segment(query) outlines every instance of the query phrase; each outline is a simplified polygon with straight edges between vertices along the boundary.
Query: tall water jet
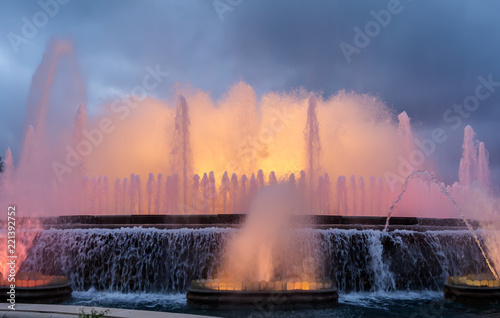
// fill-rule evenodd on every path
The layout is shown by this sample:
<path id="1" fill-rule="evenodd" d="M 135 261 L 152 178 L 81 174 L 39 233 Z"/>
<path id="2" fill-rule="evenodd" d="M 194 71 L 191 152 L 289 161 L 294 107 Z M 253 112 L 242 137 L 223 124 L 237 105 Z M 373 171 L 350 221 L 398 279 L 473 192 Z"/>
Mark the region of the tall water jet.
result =
<path id="1" fill-rule="evenodd" d="M 479 143 L 478 156 L 478 162 L 477 181 L 479 186 L 485 187 L 489 187 L 490 186 L 490 182 L 489 159 L 489 154 L 485 147 L 484 141 Z"/>
<path id="2" fill-rule="evenodd" d="M 365 203 L 366 195 L 364 178 L 361 175 L 358 180 L 358 183 L 360 192 L 359 196 L 360 198 L 359 203 L 360 201 L 360 207 L 359 209 L 360 215 L 364 215 L 365 211 Z"/>
<path id="3" fill-rule="evenodd" d="M 213 171 L 212 170 L 209 174 L 209 179 L 210 197 L 212 201 L 212 214 L 215 214 L 215 203 L 217 199 L 217 193 L 215 181 L 215 175 Z"/>
<path id="4" fill-rule="evenodd" d="M 464 186 L 469 186 L 475 181 L 476 177 L 476 172 L 475 170 L 477 165 L 478 153 L 475 142 L 475 133 L 470 125 L 467 125 L 464 130 L 464 141 L 462 146 L 463 150 L 463 154 L 460 161 L 459 174 L 459 183 Z"/>
<path id="5" fill-rule="evenodd" d="M 398 151 L 399 155 L 403 157 L 405 160 L 409 160 L 410 156 L 414 149 L 414 139 L 413 134 L 411 128 L 410 119 L 406 112 L 404 111 L 398 115 L 399 124 L 397 131 L 398 147 Z"/>
<path id="6" fill-rule="evenodd" d="M 262 169 L 260 169 L 259 171 L 258 169 L 257 180 L 258 189 L 261 189 L 264 185 L 264 174 Z"/>
<path id="7" fill-rule="evenodd" d="M 114 188 L 114 195 L 115 211 L 115 215 L 118 215 L 121 210 L 121 182 L 119 178 L 117 178 L 115 179 Z"/>
<path id="8" fill-rule="evenodd" d="M 205 172 L 201 181 L 201 188 L 203 195 L 202 200 L 203 198 L 203 211 L 206 215 L 209 211 L 209 206 L 210 190 L 211 192 L 208 176 Z"/>
<path id="9" fill-rule="evenodd" d="M 338 201 L 337 210 L 339 215 L 346 214 L 348 213 L 348 208 L 347 195 L 346 191 L 347 189 L 345 176 L 339 176 L 337 180 L 337 203 Z"/>
<path id="10" fill-rule="evenodd" d="M 370 202 L 370 215 L 373 216 L 377 211 L 374 209 L 375 205 L 376 197 L 375 193 L 376 189 L 376 180 L 374 176 L 372 174 L 369 178 Z"/>
<path id="11" fill-rule="evenodd" d="M 248 179 L 246 175 L 244 173 L 241 178 L 240 189 L 240 208 L 241 212 L 246 213 L 247 199 L 247 187 Z"/>
<path id="12" fill-rule="evenodd" d="M 269 175 L 269 186 L 272 186 L 277 184 L 277 178 L 274 171 L 271 171 Z"/>
<path id="13" fill-rule="evenodd" d="M 154 183 L 155 183 L 154 178 L 154 174 L 150 172 L 149 177 L 146 185 L 147 201 L 147 210 L 148 214 L 151 214 L 153 200 L 154 190 L 153 190 L 155 186 Z"/>
<path id="14" fill-rule="evenodd" d="M 230 184 L 230 182 L 227 171 L 225 172 L 224 172 L 221 183 L 220 193 L 222 197 L 223 201 L 223 214 L 229 213 L 227 211 L 227 200 L 229 192 Z"/>
<path id="15" fill-rule="evenodd" d="M 171 153 L 172 161 L 172 171 L 175 173 L 181 172 L 181 182 L 180 187 L 182 190 L 183 205 L 184 204 L 182 213 L 187 214 L 188 192 L 188 180 L 192 170 L 192 155 L 190 139 L 190 122 L 188 105 L 183 95 L 179 95 L 177 103 L 173 141 Z"/>
<path id="16" fill-rule="evenodd" d="M 351 214 L 352 216 L 356 216 L 357 214 L 357 200 L 358 202 L 357 194 L 357 190 L 356 177 L 353 175 L 352 175 L 349 180 L 351 196 L 351 203 L 352 201 L 351 210 Z"/>
<path id="17" fill-rule="evenodd" d="M 157 181 L 156 185 L 157 185 L 155 192 L 154 205 L 154 211 L 158 214 L 167 212 L 164 209 L 161 198 L 163 197 L 162 193 L 163 187 L 163 174 L 159 173 L 157 176 Z"/>
<path id="18" fill-rule="evenodd" d="M 239 187 L 237 174 L 233 173 L 231 178 L 229 192 L 232 204 L 232 213 L 238 213 L 238 197 Z"/>
<path id="19" fill-rule="evenodd" d="M 313 210 L 313 201 L 315 185 L 314 182 L 315 174 L 319 172 L 320 166 L 320 155 L 321 147 L 319 135 L 319 123 L 317 117 L 317 99 L 315 94 L 311 93 L 308 101 L 307 118 L 306 131 L 305 129 L 306 148 L 307 164 L 309 176 L 309 206 L 310 214 Z"/>
<path id="20" fill-rule="evenodd" d="M 48 147 L 50 141 L 55 141 L 60 137 L 62 133 L 70 133 L 71 127 L 68 125 L 78 106 L 85 103 L 85 91 L 81 75 L 76 60 L 72 43 L 68 41 L 58 40 L 53 39 L 49 43 L 41 62 L 34 74 L 31 82 L 25 122 L 25 126 L 32 125 L 38 133 L 44 147 Z M 53 118 L 57 118 L 57 121 L 47 121 Z"/>
<path id="21" fill-rule="evenodd" d="M 126 178 L 124 178 L 122 184 L 122 192 L 121 190 L 122 197 L 121 199 L 122 203 L 122 207 L 123 211 L 127 211 L 127 198 L 129 197 L 128 192 L 128 179 Z"/>

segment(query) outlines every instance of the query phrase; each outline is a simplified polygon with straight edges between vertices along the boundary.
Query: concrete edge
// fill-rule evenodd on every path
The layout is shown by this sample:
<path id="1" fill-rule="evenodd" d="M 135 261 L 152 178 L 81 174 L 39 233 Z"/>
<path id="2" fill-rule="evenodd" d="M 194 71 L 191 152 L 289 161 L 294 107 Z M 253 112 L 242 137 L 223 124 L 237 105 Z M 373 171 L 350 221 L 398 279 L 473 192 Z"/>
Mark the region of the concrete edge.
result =
<path id="1" fill-rule="evenodd" d="M 16 303 L 15 308 L 16 310 L 9 309 L 7 303 L 2 303 L 0 306 L 0 318 L 14 317 L 19 318 L 23 317 L 30 318 L 40 317 L 45 318 L 61 318 L 65 317 L 72 318 L 78 317 L 78 316 L 82 307 L 89 314 L 92 308 L 99 312 L 110 310 L 104 317 L 115 318 L 134 318 L 138 317 L 145 318 L 215 318 L 215 317 L 187 314 L 164 312 L 148 311 L 125 309 L 83 306 L 63 305 L 54 305 L 34 304 Z"/>

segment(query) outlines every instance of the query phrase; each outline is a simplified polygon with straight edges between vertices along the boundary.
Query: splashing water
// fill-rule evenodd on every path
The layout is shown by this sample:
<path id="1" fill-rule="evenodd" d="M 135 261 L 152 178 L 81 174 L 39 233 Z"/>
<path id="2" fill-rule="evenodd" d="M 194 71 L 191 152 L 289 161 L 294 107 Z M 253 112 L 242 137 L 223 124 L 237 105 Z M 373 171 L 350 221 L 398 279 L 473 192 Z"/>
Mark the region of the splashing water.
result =
<path id="1" fill-rule="evenodd" d="M 451 195 L 441 183 L 439 183 L 432 173 L 422 170 L 418 170 L 412 172 L 405 180 L 402 190 L 400 194 L 390 207 L 385 226 L 383 231 L 387 232 L 389 224 L 390 219 L 392 215 L 397 204 L 400 202 L 407 190 L 409 181 L 415 177 L 424 177 L 425 182 L 434 184 L 438 187 L 441 192 L 452 204 L 470 231 L 482 254 L 490 270 L 497 280 L 500 278 L 491 264 L 489 259 L 480 241 L 471 224 L 467 219 L 460 208 L 455 201 Z"/>

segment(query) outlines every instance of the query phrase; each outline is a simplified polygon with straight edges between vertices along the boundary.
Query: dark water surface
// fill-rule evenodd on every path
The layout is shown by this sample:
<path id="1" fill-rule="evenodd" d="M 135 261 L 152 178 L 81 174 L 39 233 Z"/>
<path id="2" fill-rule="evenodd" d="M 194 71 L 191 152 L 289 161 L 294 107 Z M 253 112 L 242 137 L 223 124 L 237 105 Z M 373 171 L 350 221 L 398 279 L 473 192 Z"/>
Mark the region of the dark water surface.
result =
<path id="1" fill-rule="evenodd" d="M 287 311 L 278 311 L 271 308 L 263 308 L 245 311 L 212 311 L 192 309 L 186 306 L 186 299 L 184 293 L 164 294 L 103 292 L 92 289 L 84 292 L 74 292 L 72 300 L 66 303 L 72 305 L 108 307 L 196 314 L 220 317 L 250 318 L 279 317 L 309 317 L 313 318 L 332 317 L 348 318 L 379 317 L 383 318 L 394 317 L 408 317 L 412 318 L 429 317 L 500 317 L 500 305 L 473 306 L 457 304 L 444 299 L 442 292 L 381 292 L 365 293 L 357 292 L 340 295 L 338 307 L 332 309 Z"/>

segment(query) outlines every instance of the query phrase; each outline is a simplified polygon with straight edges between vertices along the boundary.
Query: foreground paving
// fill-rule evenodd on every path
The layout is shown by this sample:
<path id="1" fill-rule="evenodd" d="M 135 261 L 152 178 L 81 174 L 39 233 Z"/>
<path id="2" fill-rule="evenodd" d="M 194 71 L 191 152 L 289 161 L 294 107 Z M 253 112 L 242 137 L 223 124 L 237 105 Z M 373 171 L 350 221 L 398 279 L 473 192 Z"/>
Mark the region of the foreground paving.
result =
<path id="1" fill-rule="evenodd" d="M 75 318 L 79 315 L 81 308 L 85 308 L 85 313 L 89 313 L 93 307 L 98 312 L 109 310 L 105 317 L 120 318 L 192 318 L 211 318 L 208 316 L 203 316 L 183 314 L 160 312 L 144 311 L 124 309 L 120 309 L 96 307 L 70 306 L 62 305 L 23 304 L 17 303 L 14 311 L 7 308 L 8 304 L 3 302 L 0 306 L 0 318 L 39 318 L 61 318 L 68 317 Z"/>

